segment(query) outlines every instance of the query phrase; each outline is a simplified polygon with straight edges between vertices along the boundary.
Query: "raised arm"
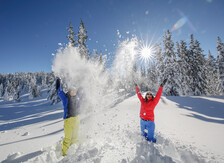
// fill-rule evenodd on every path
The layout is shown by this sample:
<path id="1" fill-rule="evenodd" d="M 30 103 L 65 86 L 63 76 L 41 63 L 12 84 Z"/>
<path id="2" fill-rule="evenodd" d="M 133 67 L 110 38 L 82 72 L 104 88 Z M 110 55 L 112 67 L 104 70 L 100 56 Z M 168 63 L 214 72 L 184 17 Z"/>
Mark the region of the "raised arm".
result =
<path id="1" fill-rule="evenodd" d="M 138 97 L 141 102 L 144 102 L 144 99 L 141 94 L 138 86 L 137 85 L 136 83 L 136 92 Z"/>
<path id="2" fill-rule="evenodd" d="M 62 118 L 66 119 L 67 113 L 67 108 L 66 110 L 67 107 L 68 99 L 62 89 L 60 85 L 60 79 L 57 79 L 56 83 L 56 87 L 57 93 L 63 104 L 64 108 L 64 117 Z"/>
<path id="3" fill-rule="evenodd" d="M 160 86 L 154 99 L 156 105 L 157 104 L 158 104 L 159 101 L 162 94 L 163 89 L 164 88 Z"/>
<path id="4" fill-rule="evenodd" d="M 167 80 L 166 78 L 161 84 L 158 90 L 155 98 L 154 97 L 155 104 L 159 104 L 158 103 L 161 97 L 163 89 L 163 86 L 166 84 Z"/>
<path id="5" fill-rule="evenodd" d="M 57 79 L 56 82 L 56 89 L 59 97 L 63 103 L 65 102 L 67 98 L 61 87 L 60 80 L 61 79 Z"/>

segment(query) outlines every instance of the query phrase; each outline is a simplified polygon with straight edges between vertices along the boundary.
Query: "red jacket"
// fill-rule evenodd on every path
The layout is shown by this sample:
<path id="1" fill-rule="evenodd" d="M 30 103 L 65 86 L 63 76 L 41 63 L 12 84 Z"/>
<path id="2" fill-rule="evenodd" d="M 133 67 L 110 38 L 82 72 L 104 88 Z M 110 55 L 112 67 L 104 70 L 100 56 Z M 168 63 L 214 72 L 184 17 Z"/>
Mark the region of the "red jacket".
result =
<path id="1" fill-rule="evenodd" d="M 144 120 L 147 120 L 154 121 L 154 110 L 159 101 L 160 98 L 162 93 L 163 87 L 160 87 L 156 95 L 156 96 L 153 101 L 149 101 L 153 98 L 148 99 L 148 102 L 146 103 L 144 98 L 142 96 L 138 87 L 137 85 L 136 88 L 136 92 L 141 103 L 140 118 Z"/>

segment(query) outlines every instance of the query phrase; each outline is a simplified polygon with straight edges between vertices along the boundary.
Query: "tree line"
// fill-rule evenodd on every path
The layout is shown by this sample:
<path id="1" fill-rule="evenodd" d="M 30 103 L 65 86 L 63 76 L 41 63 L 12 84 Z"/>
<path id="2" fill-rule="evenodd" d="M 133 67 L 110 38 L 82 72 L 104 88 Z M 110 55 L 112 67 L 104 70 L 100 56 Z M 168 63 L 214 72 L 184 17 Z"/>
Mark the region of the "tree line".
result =
<path id="1" fill-rule="evenodd" d="M 217 39 L 217 57 L 215 58 L 209 50 L 207 58 L 203 50 L 200 46 L 200 42 L 194 38 L 192 33 L 189 43 L 181 40 L 175 44 L 172 40 L 172 33 L 168 30 L 164 35 L 162 44 L 155 44 L 154 47 L 156 50 L 154 56 L 155 59 L 147 66 L 139 64 L 134 64 L 131 73 L 131 80 L 130 76 L 122 77 L 117 85 L 118 89 L 122 88 L 129 92 L 133 91 L 133 80 L 140 86 L 142 90 L 156 90 L 158 87 L 160 82 L 167 78 L 168 80 L 166 85 L 164 88 L 164 94 L 170 96 L 206 95 L 222 95 L 224 91 L 224 44 L 219 36 Z M 18 72 L 13 74 L 0 74 L 0 97 L 5 100 L 9 100 L 20 101 L 21 95 L 28 93 L 30 98 L 35 98 L 41 96 L 41 92 L 44 88 L 48 90 L 48 98 L 54 104 L 60 101 L 55 90 L 55 82 L 56 78 L 53 72 L 42 72 L 30 73 Z M 84 26 L 84 23 L 81 18 L 81 21 L 77 35 L 73 30 L 72 22 L 67 29 L 69 34 L 67 36 L 70 46 L 78 47 L 80 56 L 83 58 L 105 66 L 105 59 L 101 51 L 98 55 L 98 53 L 95 49 L 92 55 L 87 48 L 86 42 L 88 38 L 87 31 Z M 114 84 L 113 77 L 112 75 L 108 84 Z"/>
<path id="2" fill-rule="evenodd" d="M 224 44 L 219 36 L 217 39 L 217 59 L 212 55 L 209 50 L 207 58 L 203 50 L 200 46 L 200 42 L 194 38 L 193 34 L 191 35 L 190 42 L 188 43 L 182 40 L 176 43 L 176 48 L 174 43 L 172 40 L 172 33 L 168 30 L 164 35 L 163 44 L 155 44 L 156 51 L 154 55 L 155 59 L 148 67 L 142 66 L 136 71 L 135 67 L 133 73 L 140 73 L 140 79 L 136 79 L 144 90 L 150 89 L 154 90 L 158 88 L 159 82 L 164 80 L 166 77 L 168 80 L 166 86 L 164 87 L 164 91 L 165 95 L 171 96 L 202 95 L 222 95 L 224 90 Z"/>

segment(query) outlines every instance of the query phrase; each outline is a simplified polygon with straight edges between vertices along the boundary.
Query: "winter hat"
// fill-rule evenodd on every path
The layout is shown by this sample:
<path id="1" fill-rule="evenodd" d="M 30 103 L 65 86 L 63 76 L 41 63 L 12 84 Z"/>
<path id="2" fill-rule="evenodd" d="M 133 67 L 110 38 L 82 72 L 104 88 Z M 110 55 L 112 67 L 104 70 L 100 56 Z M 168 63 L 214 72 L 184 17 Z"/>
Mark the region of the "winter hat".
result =
<path id="1" fill-rule="evenodd" d="M 68 92 L 73 91 L 71 90 L 77 91 L 76 87 L 72 86 L 71 85 L 68 89 Z"/>
<path id="2" fill-rule="evenodd" d="M 150 95 L 150 93 L 153 97 L 153 93 L 151 92 L 147 92 L 146 95 Z"/>
<path id="3" fill-rule="evenodd" d="M 154 100 L 154 96 L 153 96 L 152 92 L 147 92 L 145 96 L 145 102 L 148 103 L 148 100 L 147 95 L 150 95 L 151 93 L 152 99 L 149 101 L 153 101 Z"/>

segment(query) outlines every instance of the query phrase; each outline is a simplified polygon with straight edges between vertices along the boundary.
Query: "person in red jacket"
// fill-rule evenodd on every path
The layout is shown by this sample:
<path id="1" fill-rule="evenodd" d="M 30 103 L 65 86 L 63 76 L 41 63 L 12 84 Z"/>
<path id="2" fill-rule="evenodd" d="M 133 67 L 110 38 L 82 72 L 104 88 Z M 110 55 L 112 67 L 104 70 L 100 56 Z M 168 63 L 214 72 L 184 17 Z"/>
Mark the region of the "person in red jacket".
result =
<path id="1" fill-rule="evenodd" d="M 151 141 L 155 143 L 156 143 L 156 139 L 154 137 L 155 126 L 154 119 L 154 110 L 160 99 L 162 93 L 163 87 L 167 81 L 167 79 L 165 79 L 160 86 L 155 98 L 151 92 L 147 92 L 145 96 L 145 98 L 143 98 L 140 92 L 139 88 L 136 83 L 135 85 L 136 87 L 136 92 L 139 99 L 141 103 L 140 115 L 141 123 L 141 131 L 142 135 L 147 139 L 145 140 Z"/>

